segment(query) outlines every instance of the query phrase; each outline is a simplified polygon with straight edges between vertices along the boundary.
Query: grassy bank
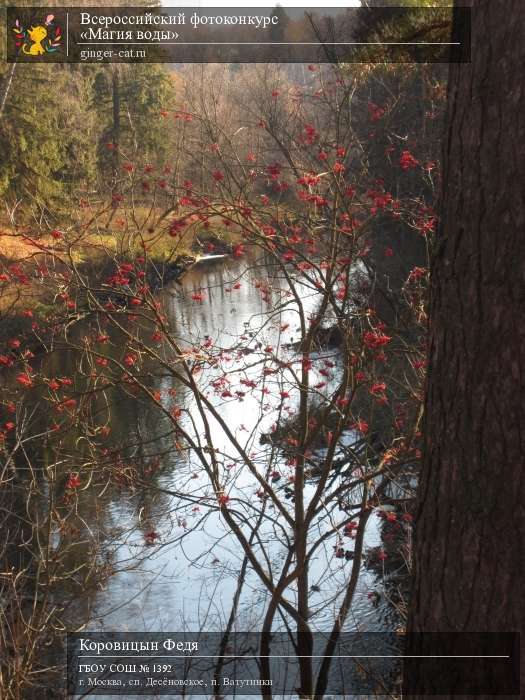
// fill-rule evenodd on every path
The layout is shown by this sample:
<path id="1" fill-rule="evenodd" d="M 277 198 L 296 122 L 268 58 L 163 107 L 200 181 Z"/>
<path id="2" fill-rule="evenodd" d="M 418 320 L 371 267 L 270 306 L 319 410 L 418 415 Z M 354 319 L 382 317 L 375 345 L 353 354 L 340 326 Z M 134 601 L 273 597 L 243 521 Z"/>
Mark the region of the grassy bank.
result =
<path id="1" fill-rule="evenodd" d="M 0 230 L 0 345 L 7 353 L 15 338 L 24 342 L 24 346 L 37 350 L 48 333 L 51 320 L 56 323 L 57 311 L 67 295 L 68 276 L 73 267 L 84 276 L 89 286 L 100 289 L 104 302 L 112 294 L 106 283 L 118 266 L 138 260 L 144 273 L 144 281 L 150 289 L 155 290 L 176 279 L 200 256 L 211 253 L 228 253 L 239 239 L 238 234 L 224 227 L 218 219 L 204 228 L 198 226 L 198 222 L 190 220 L 173 235 L 170 217 L 153 217 L 150 209 L 134 208 L 132 212 L 122 209 L 95 214 L 84 210 L 80 212 L 76 221 L 61 229 L 36 230 L 28 225 L 10 229 L 5 223 Z"/>

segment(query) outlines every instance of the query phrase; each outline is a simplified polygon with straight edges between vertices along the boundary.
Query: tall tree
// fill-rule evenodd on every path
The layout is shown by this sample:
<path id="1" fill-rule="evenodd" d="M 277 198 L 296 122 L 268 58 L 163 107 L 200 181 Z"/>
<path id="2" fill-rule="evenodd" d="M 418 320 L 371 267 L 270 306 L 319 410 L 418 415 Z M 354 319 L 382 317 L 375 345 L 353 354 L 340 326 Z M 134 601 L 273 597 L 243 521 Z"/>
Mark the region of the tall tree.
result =
<path id="1" fill-rule="evenodd" d="M 522 393 L 525 364 L 525 289 L 524 285 L 525 241 L 523 234 L 525 216 L 523 143 L 525 138 L 525 90 L 516 76 L 525 59 L 525 8 L 520 0 L 478 0 L 472 13 L 472 62 L 453 65 L 450 71 L 448 132 L 445 147 L 444 178 L 438 243 L 431 277 L 429 367 L 426 401 L 424 465 L 420 484 L 415 543 L 415 577 L 407 632 L 483 632 L 524 631 L 525 599 L 523 592 L 525 525 L 525 489 L 523 447 L 525 412 Z"/>
<path id="2" fill-rule="evenodd" d="M 86 105 L 90 87 L 83 71 L 68 71 L 56 66 L 36 65 L 18 65 L 9 88 L 9 70 L 0 95 L 0 104 L 5 96 L 0 124 L 0 195 L 10 201 L 22 200 L 36 202 L 42 206 L 59 205 L 66 206 L 73 191 L 93 177 L 95 163 L 91 144 L 95 122 Z"/>

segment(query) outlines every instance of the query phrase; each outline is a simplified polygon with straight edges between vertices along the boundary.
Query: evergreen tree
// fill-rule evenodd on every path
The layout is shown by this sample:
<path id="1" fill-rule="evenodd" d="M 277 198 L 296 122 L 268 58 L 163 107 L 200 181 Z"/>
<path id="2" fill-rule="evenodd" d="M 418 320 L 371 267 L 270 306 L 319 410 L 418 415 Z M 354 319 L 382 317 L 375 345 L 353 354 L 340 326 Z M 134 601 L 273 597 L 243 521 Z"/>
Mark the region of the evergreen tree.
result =
<path id="1" fill-rule="evenodd" d="M 19 64 L 6 98 L 0 125 L 0 147 L 3 157 L 0 163 L 0 195 L 10 199 L 34 201 L 40 206 L 64 204 L 74 188 L 92 178 L 94 162 L 90 145 L 92 135 L 93 119 L 86 107 L 86 92 L 90 89 L 82 74 L 63 69 L 55 65 L 33 65 Z"/>

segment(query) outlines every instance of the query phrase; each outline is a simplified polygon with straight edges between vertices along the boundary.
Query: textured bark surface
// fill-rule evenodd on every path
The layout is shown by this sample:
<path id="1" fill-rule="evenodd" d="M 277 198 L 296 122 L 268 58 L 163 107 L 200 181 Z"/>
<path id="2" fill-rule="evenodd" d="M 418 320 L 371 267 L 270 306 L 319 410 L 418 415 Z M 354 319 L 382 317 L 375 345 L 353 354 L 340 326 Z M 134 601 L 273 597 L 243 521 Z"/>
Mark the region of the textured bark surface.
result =
<path id="1" fill-rule="evenodd" d="M 472 64 L 451 65 L 449 88 L 449 116 L 445 138 L 444 171 L 438 246 L 432 269 L 430 316 L 431 322 L 425 428 L 425 451 L 416 522 L 415 547 L 416 568 L 408 632 L 439 631 L 521 631 L 521 697 L 525 697 L 523 677 L 525 638 L 525 477 L 524 472 L 525 428 L 525 85 L 523 74 L 525 63 L 525 3 L 521 0 L 474 0 L 472 15 Z"/>

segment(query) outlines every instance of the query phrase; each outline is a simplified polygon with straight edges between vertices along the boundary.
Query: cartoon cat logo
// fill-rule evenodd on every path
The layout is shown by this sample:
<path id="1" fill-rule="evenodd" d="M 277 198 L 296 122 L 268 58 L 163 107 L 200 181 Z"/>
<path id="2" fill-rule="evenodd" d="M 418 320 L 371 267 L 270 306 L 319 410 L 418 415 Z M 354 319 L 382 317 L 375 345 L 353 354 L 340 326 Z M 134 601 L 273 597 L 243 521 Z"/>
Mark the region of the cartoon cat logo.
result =
<path id="1" fill-rule="evenodd" d="M 17 18 L 13 30 L 15 33 L 15 42 L 17 49 L 26 55 L 37 57 L 50 53 L 54 53 L 60 48 L 62 37 L 62 31 L 60 27 L 54 23 L 54 15 L 48 15 L 43 24 L 38 24 L 27 29 L 23 28 Z"/>

